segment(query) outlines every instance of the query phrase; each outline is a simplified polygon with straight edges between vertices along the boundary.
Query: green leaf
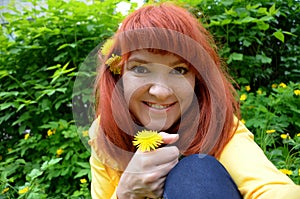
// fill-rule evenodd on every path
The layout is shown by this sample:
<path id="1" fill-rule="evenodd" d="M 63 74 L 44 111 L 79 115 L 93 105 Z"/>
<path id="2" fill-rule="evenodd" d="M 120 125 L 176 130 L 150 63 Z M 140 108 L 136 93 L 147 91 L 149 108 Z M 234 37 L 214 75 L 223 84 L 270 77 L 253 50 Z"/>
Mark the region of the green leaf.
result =
<path id="1" fill-rule="evenodd" d="M 282 42 L 284 43 L 284 35 L 281 30 L 279 30 L 275 32 L 274 31 L 273 35 Z"/>
<path id="2" fill-rule="evenodd" d="M 232 55 L 232 59 L 235 60 L 239 60 L 239 61 L 243 60 L 243 54 L 237 53 L 233 53 Z"/>

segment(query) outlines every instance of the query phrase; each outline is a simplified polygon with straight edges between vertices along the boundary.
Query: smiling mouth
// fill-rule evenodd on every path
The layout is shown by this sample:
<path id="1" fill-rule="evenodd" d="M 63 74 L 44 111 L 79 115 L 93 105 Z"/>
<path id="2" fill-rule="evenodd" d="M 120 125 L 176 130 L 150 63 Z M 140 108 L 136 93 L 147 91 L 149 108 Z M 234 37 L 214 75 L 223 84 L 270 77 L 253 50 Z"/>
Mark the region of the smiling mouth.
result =
<path id="1" fill-rule="evenodd" d="M 163 104 L 165 105 L 161 104 L 153 103 L 149 102 L 145 102 L 143 103 L 150 107 L 155 109 L 160 110 L 166 109 L 174 104 L 176 103 L 167 104 Z"/>

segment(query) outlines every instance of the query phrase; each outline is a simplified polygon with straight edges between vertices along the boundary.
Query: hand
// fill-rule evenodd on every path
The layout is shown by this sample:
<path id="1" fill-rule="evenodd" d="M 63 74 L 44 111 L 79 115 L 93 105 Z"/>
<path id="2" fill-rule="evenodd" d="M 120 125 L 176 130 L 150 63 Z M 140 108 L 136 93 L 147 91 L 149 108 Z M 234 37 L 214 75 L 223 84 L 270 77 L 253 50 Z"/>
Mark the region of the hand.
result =
<path id="1" fill-rule="evenodd" d="M 117 188 L 117 192 L 118 199 L 144 199 L 145 197 L 154 198 L 162 197 L 163 189 L 166 177 L 170 170 L 177 164 L 179 155 L 179 149 L 175 146 L 166 146 L 153 151 L 145 152 L 138 151 L 135 153 L 121 177 Z M 177 141 L 180 135 L 176 134 L 171 134 L 160 132 L 161 136 L 162 134 L 164 144 L 171 144 Z"/>

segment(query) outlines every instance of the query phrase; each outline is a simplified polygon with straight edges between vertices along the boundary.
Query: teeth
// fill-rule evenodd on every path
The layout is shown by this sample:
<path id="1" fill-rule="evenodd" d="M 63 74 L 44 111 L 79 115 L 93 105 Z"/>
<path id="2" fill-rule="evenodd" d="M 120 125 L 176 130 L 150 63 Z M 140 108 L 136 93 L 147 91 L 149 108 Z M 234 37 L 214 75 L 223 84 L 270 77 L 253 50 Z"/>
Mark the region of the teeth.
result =
<path id="1" fill-rule="evenodd" d="M 147 103 L 150 107 L 157 109 L 164 109 L 170 106 L 171 105 L 163 105 L 165 106 L 157 104 L 153 104 Z"/>

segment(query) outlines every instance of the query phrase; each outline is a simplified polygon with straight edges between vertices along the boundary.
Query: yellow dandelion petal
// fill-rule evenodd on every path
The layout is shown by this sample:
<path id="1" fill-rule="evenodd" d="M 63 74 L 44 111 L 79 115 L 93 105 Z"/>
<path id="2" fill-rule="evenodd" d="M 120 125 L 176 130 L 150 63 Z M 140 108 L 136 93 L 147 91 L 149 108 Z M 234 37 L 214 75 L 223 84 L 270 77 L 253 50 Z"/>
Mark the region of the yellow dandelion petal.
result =
<path id="1" fill-rule="evenodd" d="M 286 88 L 288 86 L 284 83 L 280 83 L 279 86 L 279 87 Z"/>
<path id="2" fill-rule="evenodd" d="M 276 84 L 272 84 L 271 87 L 273 88 L 277 88 L 278 85 Z"/>
<path id="3" fill-rule="evenodd" d="M 248 91 L 252 90 L 251 89 L 251 88 L 248 84 L 246 87 L 245 85 L 245 90 Z"/>
<path id="4" fill-rule="evenodd" d="M 114 43 L 114 40 L 113 39 L 110 39 L 106 40 L 106 41 L 101 48 L 101 53 L 104 55 L 108 55 L 109 54 Z"/>
<path id="5" fill-rule="evenodd" d="M 281 172 L 287 175 L 292 175 L 293 173 L 293 171 L 286 169 L 280 169 Z"/>
<path id="6" fill-rule="evenodd" d="M 111 57 L 104 63 L 107 64 L 109 67 L 110 71 L 114 73 L 115 74 L 121 74 L 121 69 L 119 65 L 119 64 L 122 59 L 120 56 L 116 55 L 113 54 L 112 57 Z"/>
<path id="7" fill-rule="evenodd" d="M 266 133 L 269 134 L 276 132 L 276 130 L 272 129 L 268 130 L 267 129 Z"/>
<path id="8" fill-rule="evenodd" d="M 300 95 L 300 90 L 298 89 L 296 90 L 294 90 L 294 94 L 297 96 Z"/>
<path id="9" fill-rule="evenodd" d="M 9 187 L 8 187 L 4 189 L 3 189 L 1 193 L 4 194 L 9 191 Z"/>
<path id="10" fill-rule="evenodd" d="M 80 182 L 83 184 L 87 183 L 87 181 L 84 177 L 83 179 L 80 179 Z"/>
<path id="11" fill-rule="evenodd" d="M 18 193 L 20 194 L 24 194 L 28 192 L 29 191 L 29 187 L 26 187 L 20 190 L 19 191 Z"/>
<path id="12" fill-rule="evenodd" d="M 59 157 L 64 151 L 63 149 L 59 148 L 56 152 L 56 153 Z"/>
<path id="13" fill-rule="evenodd" d="M 24 139 L 27 140 L 29 138 L 30 134 L 28 133 L 24 135 Z"/>
<path id="14" fill-rule="evenodd" d="M 240 101 L 245 101 L 247 99 L 247 95 L 246 94 L 242 94 L 240 97 Z"/>
<path id="15" fill-rule="evenodd" d="M 283 139 L 287 139 L 288 138 L 288 134 L 281 134 L 280 138 L 281 137 Z"/>
<path id="16" fill-rule="evenodd" d="M 157 131 L 147 130 L 142 130 L 144 131 L 139 131 L 135 136 L 134 138 L 133 145 L 137 147 L 142 152 L 154 150 L 160 146 L 163 142 L 162 137 Z"/>
<path id="17" fill-rule="evenodd" d="M 53 132 L 50 128 L 47 132 L 47 135 L 50 136 L 54 134 L 55 134 L 56 130 L 53 130 Z"/>

